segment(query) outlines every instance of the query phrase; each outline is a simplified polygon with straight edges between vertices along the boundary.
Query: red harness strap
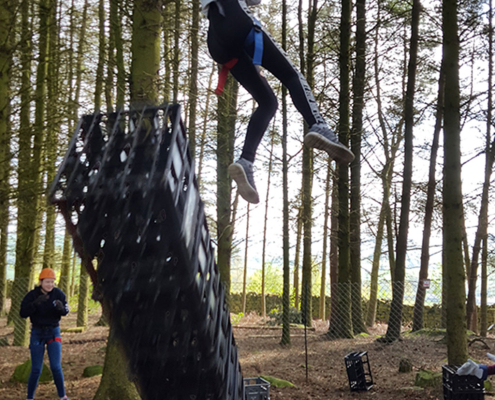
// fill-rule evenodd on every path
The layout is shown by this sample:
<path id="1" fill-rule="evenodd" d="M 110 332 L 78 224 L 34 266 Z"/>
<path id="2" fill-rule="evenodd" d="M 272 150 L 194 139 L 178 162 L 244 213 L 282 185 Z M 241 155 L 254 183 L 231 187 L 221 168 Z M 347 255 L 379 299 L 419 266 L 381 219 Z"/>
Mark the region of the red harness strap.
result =
<path id="1" fill-rule="evenodd" d="M 55 341 L 61 343 L 62 343 L 62 341 L 60 337 L 56 337 L 53 339 L 48 341 L 47 344 L 47 345 Z"/>
<path id="2" fill-rule="evenodd" d="M 218 84 L 215 93 L 220 96 L 223 92 L 224 88 L 227 78 L 230 69 L 234 67 L 238 61 L 238 60 L 239 59 L 235 58 L 222 65 L 222 68 L 220 72 L 219 77 Z"/>

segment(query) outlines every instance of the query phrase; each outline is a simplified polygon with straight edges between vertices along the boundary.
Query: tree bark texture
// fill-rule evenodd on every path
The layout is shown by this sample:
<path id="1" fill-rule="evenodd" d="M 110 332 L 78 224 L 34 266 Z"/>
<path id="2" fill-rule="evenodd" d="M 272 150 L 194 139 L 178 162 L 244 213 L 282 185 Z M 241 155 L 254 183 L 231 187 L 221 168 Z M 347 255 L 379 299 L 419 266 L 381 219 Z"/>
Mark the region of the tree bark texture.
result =
<path id="1" fill-rule="evenodd" d="M 319 304 L 319 318 L 323 320 L 326 318 L 326 279 L 327 271 L 326 273 L 327 259 L 327 249 L 329 228 L 328 223 L 330 212 L 329 202 L 331 195 L 331 190 L 332 172 L 331 163 L 328 161 L 326 178 L 325 183 L 325 197 L 324 208 L 323 231 L 323 250 L 322 254 L 321 275 L 320 301 Z"/>
<path id="2" fill-rule="evenodd" d="M 218 99 L 217 119 L 218 123 L 217 144 L 217 237 L 218 244 L 217 255 L 217 261 L 222 283 L 224 284 L 226 295 L 230 294 L 230 286 L 231 282 L 230 273 L 233 230 L 232 226 L 233 222 L 231 217 L 232 197 L 232 191 L 231 180 L 228 174 L 228 166 L 233 162 L 234 153 L 235 124 L 237 116 L 237 101 L 238 85 L 231 75 L 229 76 L 226 83 L 224 92 Z"/>
<path id="3" fill-rule="evenodd" d="M 139 109 L 145 105 L 153 105 L 158 103 L 158 83 L 161 51 L 160 44 L 161 20 L 161 0 L 138 0 L 134 2 L 133 19 L 133 28 L 131 49 L 132 55 L 130 83 L 131 103 L 132 108 Z"/>
<path id="4" fill-rule="evenodd" d="M 49 0 L 42 0 L 39 5 L 39 52 L 36 76 L 35 105 L 35 118 L 32 132 L 21 132 L 20 143 L 19 156 L 18 185 L 18 213 L 16 251 L 14 290 L 19 299 L 13 299 L 12 309 L 14 324 L 14 345 L 21 346 L 27 345 L 28 337 L 28 320 L 19 318 L 19 308 L 20 302 L 31 286 L 31 280 L 37 233 L 39 229 L 38 220 L 38 208 L 41 195 L 41 165 L 42 147 L 45 131 L 45 118 L 47 59 L 49 42 L 48 38 L 49 34 L 50 19 Z M 33 145 L 31 150 L 31 140 Z"/>
<path id="5" fill-rule="evenodd" d="M 351 173 L 350 194 L 350 253 L 352 312 L 352 320 L 353 330 L 355 334 L 367 331 L 363 318 L 361 295 L 361 144 L 363 128 L 364 91 L 365 87 L 366 67 L 366 0 L 358 0 L 356 3 L 357 21 L 356 34 L 356 70 L 353 79 L 353 90 L 354 98 L 352 114 L 352 128 L 350 136 L 351 146 L 351 151 L 354 153 L 355 157 L 350 166 Z"/>
<path id="6" fill-rule="evenodd" d="M 429 252 L 431 231 L 432 221 L 434 206 L 436 183 L 436 167 L 440 132 L 442 127 L 443 117 L 444 93 L 444 77 L 443 68 L 441 65 L 438 88 L 436 121 L 433 136 L 430 159 L 429 174 L 427 189 L 427 196 L 425 208 L 424 224 L 421 253 L 419 278 L 414 308 L 413 323 L 412 331 L 417 331 L 423 328 L 423 321 L 424 303 L 426 292 L 424 285 L 424 281 L 428 279 L 428 269 L 430 256 Z"/>
<path id="7" fill-rule="evenodd" d="M 11 137 L 10 122 L 10 107 L 12 68 L 12 61 L 15 20 L 13 13 L 17 6 L 17 2 L 12 0 L 2 0 L 0 3 L 0 316 L 5 315 L 6 305 L 6 294 L 7 289 L 6 282 L 8 228 L 9 224 L 10 187 L 9 182 L 11 157 L 10 148 Z"/>
<path id="8" fill-rule="evenodd" d="M 460 137 L 460 104 L 459 81 L 459 45 L 457 11 L 457 2 L 453 0 L 442 0 L 443 53 L 445 70 L 444 146 L 443 226 L 444 242 L 444 257 L 445 271 L 444 278 L 447 289 L 446 298 L 446 319 L 448 364 L 453 365 L 461 365 L 468 359 L 465 310 L 465 277 L 463 265 L 462 242 L 463 237 L 462 222 L 463 217 L 462 202 Z"/>
<path id="9" fill-rule="evenodd" d="M 282 335 L 280 343 L 283 346 L 290 346 L 291 341 L 290 336 L 290 265 L 289 252 L 290 248 L 289 227 L 289 212 L 288 189 L 288 167 L 287 138 L 288 134 L 287 129 L 288 124 L 287 107 L 287 89 L 282 85 L 282 149 L 283 153 L 282 158 L 283 213 L 283 305 L 282 328 Z M 287 47 L 287 0 L 282 0 L 282 47 L 285 51 Z"/>
<path id="10" fill-rule="evenodd" d="M 419 33 L 419 24 L 421 4 L 418 0 L 413 0 L 411 27 L 411 34 L 407 80 L 407 84 L 404 115 L 405 113 L 405 132 L 404 139 L 405 145 L 404 164 L 403 183 L 401 201 L 401 209 L 399 229 L 397 244 L 395 274 L 393 284 L 393 295 L 386 340 L 391 341 L 397 340 L 400 336 L 401 331 L 404 290 L 405 267 L 406 260 L 408 231 L 409 227 L 410 199 L 412 179 L 413 137 L 414 115 L 414 99 L 416 76 Z"/>

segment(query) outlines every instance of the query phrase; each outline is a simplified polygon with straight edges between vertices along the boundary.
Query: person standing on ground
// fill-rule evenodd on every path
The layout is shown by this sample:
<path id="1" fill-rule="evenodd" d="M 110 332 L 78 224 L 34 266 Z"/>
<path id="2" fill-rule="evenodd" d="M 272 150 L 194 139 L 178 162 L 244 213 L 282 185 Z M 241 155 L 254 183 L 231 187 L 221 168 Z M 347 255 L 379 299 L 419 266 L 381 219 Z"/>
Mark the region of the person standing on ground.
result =
<path id="1" fill-rule="evenodd" d="M 339 141 L 336 135 L 329 127 L 321 115 L 312 92 L 304 77 L 296 68 L 268 33 L 261 26 L 248 9 L 248 5 L 258 5 L 262 0 L 201 0 L 202 11 L 209 19 L 208 42 L 209 52 L 214 60 L 223 66 L 217 90 L 218 95 L 223 89 L 223 84 L 229 71 L 240 84 L 251 94 L 258 105 L 249 122 L 241 156 L 239 160 L 229 166 L 229 175 L 236 181 L 239 193 L 246 201 L 256 204 L 259 200 L 253 176 L 253 167 L 256 151 L 266 130 L 278 107 L 277 99 L 266 79 L 262 75 L 258 66 L 262 66 L 272 73 L 289 91 L 295 106 L 310 128 L 304 139 L 304 143 L 310 147 L 326 151 L 330 157 L 340 163 L 350 163 L 354 158 L 353 153 Z"/>
<path id="2" fill-rule="evenodd" d="M 39 284 L 25 296 L 21 304 L 20 315 L 23 319 L 29 317 L 32 325 L 30 340 L 30 349 L 32 366 L 30 376 L 28 381 L 27 400 L 33 400 L 35 393 L 42 370 L 45 347 L 46 346 L 49 358 L 51 370 L 60 400 L 69 400 L 65 392 L 64 377 L 61 365 L 61 354 L 62 348 L 59 323 L 62 316 L 68 315 L 69 310 L 65 294 L 58 288 L 54 287 L 54 283 L 56 278 L 55 272 L 49 268 L 44 268 L 39 275 Z"/>

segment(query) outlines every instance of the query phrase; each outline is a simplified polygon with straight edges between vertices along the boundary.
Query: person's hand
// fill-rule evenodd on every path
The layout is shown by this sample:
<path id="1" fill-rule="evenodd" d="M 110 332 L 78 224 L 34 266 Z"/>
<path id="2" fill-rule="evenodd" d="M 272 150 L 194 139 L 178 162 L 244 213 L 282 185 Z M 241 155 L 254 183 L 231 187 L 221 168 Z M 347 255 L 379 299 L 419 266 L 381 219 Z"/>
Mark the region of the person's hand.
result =
<path id="1" fill-rule="evenodd" d="M 56 310 L 60 312 L 63 312 L 65 309 L 64 305 L 62 301 L 57 299 L 58 300 L 54 300 L 53 303 Z"/>
<path id="2" fill-rule="evenodd" d="M 34 300 L 33 304 L 37 306 L 46 301 L 50 297 L 47 295 L 40 295 Z"/>
<path id="3" fill-rule="evenodd" d="M 482 364 L 478 364 L 469 358 L 468 361 L 461 366 L 457 371 L 458 376 L 459 375 L 473 375 L 477 377 L 478 379 L 482 379 L 485 375 L 485 380 L 486 378 L 485 371 L 487 370 L 487 366 Z"/>

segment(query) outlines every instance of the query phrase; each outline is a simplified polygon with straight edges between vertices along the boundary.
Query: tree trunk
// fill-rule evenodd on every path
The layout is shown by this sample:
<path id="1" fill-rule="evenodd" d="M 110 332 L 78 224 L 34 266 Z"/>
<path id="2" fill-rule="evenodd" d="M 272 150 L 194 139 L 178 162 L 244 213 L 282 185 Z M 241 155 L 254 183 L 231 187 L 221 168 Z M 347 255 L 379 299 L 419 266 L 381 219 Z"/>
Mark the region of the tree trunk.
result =
<path id="1" fill-rule="evenodd" d="M 70 297 L 74 296 L 75 292 L 76 284 L 76 278 L 75 280 L 76 272 L 76 268 L 77 260 L 78 258 L 75 250 L 74 249 L 72 253 L 71 264 L 71 271 L 70 278 L 71 276 L 70 285 Z"/>
<path id="2" fill-rule="evenodd" d="M 164 76 L 164 98 L 165 102 L 169 102 L 171 98 L 172 86 L 172 60 L 171 55 L 172 51 L 171 34 L 172 9 L 172 1 L 165 1 L 163 8 L 163 27 L 164 25 L 163 33 L 163 54 L 165 67 Z"/>
<path id="3" fill-rule="evenodd" d="M 485 156 L 485 174 L 479 215 L 477 232 L 476 232 L 471 261 L 471 267 L 469 273 L 467 306 L 467 328 L 475 332 L 477 331 L 476 300 L 476 287 L 479 255 L 482 242 L 488 236 L 488 215 L 490 182 L 493 168 L 495 145 L 491 143 L 492 105 L 492 80 L 493 68 L 492 61 L 493 53 L 492 24 L 491 7 L 489 13 L 489 50 L 488 54 L 489 58 L 488 67 L 488 94 L 486 135 Z"/>
<path id="4" fill-rule="evenodd" d="M 108 46 L 105 46 L 105 37 L 101 37 L 104 33 L 104 29 L 105 7 L 101 8 L 103 1 L 100 0 L 99 9 L 99 20 L 100 24 L 99 29 L 99 54 L 98 69 L 101 62 L 101 74 L 106 67 L 106 76 L 103 83 L 103 77 L 102 79 L 102 88 L 105 98 L 107 114 L 114 111 L 115 81 L 116 58 L 115 53 L 115 31 L 113 21 L 115 11 L 114 0 L 110 0 L 109 24 L 108 37 Z M 95 87 L 95 99 L 98 95 L 98 78 Z M 107 54 L 106 58 L 106 66 L 105 64 L 105 53 Z"/>
<path id="5" fill-rule="evenodd" d="M 329 201 L 331 194 L 331 185 L 332 173 L 331 164 L 328 160 L 325 188 L 324 221 L 323 219 L 323 246 L 321 274 L 321 287 L 320 291 L 319 314 L 319 318 L 323 320 L 326 318 L 326 273 L 327 247 L 329 226 L 328 228 L 329 208 Z"/>
<path id="6" fill-rule="evenodd" d="M 410 205 L 410 198 L 412 182 L 413 133 L 414 117 L 414 97 L 418 47 L 420 10 L 421 6 L 419 0 L 413 0 L 411 27 L 410 54 L 408 69 L 408 74 L 405 105 L 405 136 L 404 134 L 405 146 L 403 182 L 401 201 L 401 210 L 399 230 L 397 241 L 397 247 L 395 273 L 393 284 L 393 295 L 388 328 L 385 340 L 389 342 L 397 340 L 400 336 L 401 331 L 404 290 L 405 266 L 406 260 Z"/>
<path id="7" fill-rule="evenodd" d="M 228 166 L 233 163 L 234 153 L 235 123 L 237 115 L 237 101 L 238 83 L 229 75 L 224 92 L 218 99 L 217 119 L 218 123 L 217 146 L 217 239 L 218 243 L 217 256 L 217 262 L 222 282 L 224 285 L 227 299 L 230 294 L 230 288 L 231 278 L 230 278 L 232 242 L 233 233 L 231 216 L 232 196 L 232 192 L 231 181 L 228 174 Z"/>
<path id="8" fill-rule="evenodd" d="M 445 69 L 444 145 L 443 230 L 444 237 L 445 271 L 444 277 L 447 287 L 446 312 L 448 365 L 460 365 L 466 362 L 468 354 L 467 348 L 465 302 L 465 278 L 463 266 L 462 245 L 462 221 L 463 217 L 462 206 L 460 131 L 459 59 L 459 44 L 457 16 L 457 2 L 453 0 L 443 0 L 443 54 Z"/>
<path id="9" fill-rule="evenodd" d="M 282 327 L 282 335 L 280 343 L 281 346 L 290 346 L 291 341 L 290 336 L 290 267 L 289 252 L 290 248 L 289 231 L 289 212 L 288 189 L 288 165 L 287 142 L 287 128 L 288 124 L 287 109 L 287 88 L 282 85 L 282 152 L 283 150 L 282 158 L 283 212 L 283 295 L 282 302 L 283 306 Z M 282 47 L 284 51 L 287 49 L 287 0 L 282 0 Z"/>
<path id="10" fill-rule="evenodd" d="M 109 334 L 106 347 L 104 364 L 102 377 L 98 388 L 93 400 L 106 400 L 110 399 L 135 400 L 141 399 L 134 383 L 129 380 L 127 376 L 128 372 L 128 362 L 125 355 L 123 346 L 115 335 L 114 327 L 110 326 Z M 111 318 L 107 309 L 109 307 L 102 305 L 103 313 L 102 317 L 109 319 Z"/>
<path id="11" fill-rule="evenodd" d="M 329 331 L 331 332 L 335 330 L 335 326 L 338 322 L 338 314 L 339 310 L 338 305 L 338 240 L 338 222 L 339 206 L 338 202 L 339 198 L 338 193 L 338 167 L 335 168 L 337 169 L 333 171 L 332 194 L 331 212 L 330 243 L 330 255 L 329 253 L 330 270 L 331 308 L 329 326 Z"/>
<path id="12" fill-rule="evenodd" d="M 244 261 L 243 278 L 242 301 L 242 313 L 245 314 L 246 312 L 246 295 L 247 273 L 247 263 L 248 255 L 249 233 L 249 226 L 250 208 L 250 204 L 248 201 L 247 205 L 246 218 L 246 223 L 245 246 Z"/>
<path id="13" fill-rule="evenodd" d="M 106 49 L 105 36 L 105 15 L 104 0 L 99 0 L 98 7 L 99 30 L 98 37 L 99 42 L 98 51 L 98 61 L 95 80 L 94 103 L 94 108 L 95 112 L 101 112 L 101 101 L 103 89 L 104 71 L 105 58 L 106 54 L 105 47 Z M 107 109 L 112 110 L 111 102 L 111 96 L 106 95 L 107 103 Z M 108 64 L 112 66 L 111 56 L 109 50 Z M 111 71 L 113 77 L 113 71 L 110 67 L 108 71 Z M 112 85 L 107 84 L 107 90 Z M 113 34 L 111 31 L 110 33 L 111 37 Z"/>
<path id="14" fill-rule="evenodd" d="M 262 317 L 265 318 L 266 316 L 266 306 L 265 279 L 266 245 L 266 239 L 268 220 L 269 202 L 269 198 L 271 178 L 273 162 L 273 158 L 274 138 L 275 133 L 273 131 L 271 134 L 271 142 L 269 164 L 268 168 L 267 189 L 265 201 L 265 213 L 263 233 L 262 254 L 262 286 L 261 303 Z"/>
<path id="15" fill-rule="evenodd" d="M 76 69 L 75 73 L 76 77 L 75 87 L 74 98 L 72 102 L 72 119 L 74 126 L 78 119 L 78 114 L 80 94 L 82 85 L 83 61 L 85 56 L 86 46 L 86 32 L 88 20 L 87 15 L 89 4 L 88 0 L 85 0 L 83 8 L 81 24 L 79 36 L 79 40 L 76 57 Z"/>
<path id="16" fill-rule="evenodd" d="M 81 327 L 88 328 L 88 312 L 89 290 L 89 276 L 87 272 L 86 268 L 83 262 L 81 262 L 80 265 L 79 287 L 78 300 L 77 319 L 76 326 Z"/>
<path id="17" fill-rule="evenodd" d="M 49 7 L 51 13 L 49 31 L 49 51 L 47 73 L 47 120 L 46 135 L 44 147 L 45 159 L 46 160 L 44 168 L 46 175 L 46 194 L 55 177 L 57 156 L 58 155 L 57 140 L 59 132 L 58 103 L 58 98 L 60 94 L 59 77 L 60 63 L 58 40 L 60 35 L 56 12 L 57 8 L 57 0 L 50 0 Z M 46 211 L 45 230 L 45 243 L 43 257 L 43 268 L 54 268 L 55 238 L 55 227 L 56 213 L 55 206 L 45 202 Z"/>
<path id="18" fill-rule="evenodd" d="M 467 238 L 467 235 L 465 223 L 465 210 L 464 203 L 462 203 L 463 215 L 462 225 L 463 235 L 462 241 L 463 245 L 463 249 L 464 263 L 466 275 L 468 278 L 470 275 L 470 267 L 471 263 L 470 261 L 469 246 Z"/>
<path id="19" fill-rule="evenodd" d="M 122 34 L 122 20 L 123 16 L 122 7 L 122 0 L 110 0 L 110 28 L 113 33 L 113 38 L 115 42 L 115 52 L 117 72 L 116 92 L 116 109 L 118 110 L 123 109 L 125 101 L 126 85 L 126 75 L 124 61 L 124 54 Z"/>
<path id="20" fill-rule="evenodd" d="M 64 241 L 63 245 L 62 258 L 60 278 L 59 283 L 59 287 L 66 295 L 68 302 L 70 298 L 70 292 L 71 270 L 71 256 L 72 252 L 71 237 L 67 230 L 65 230 Z"/>
<path id="21" fill-rule="evenodd" d="M 443 115 L 444 91 L 444 79 L 443 66 L 441 66 L 440 71 L 438 90 L 436 122 L 434 130 L 430 159 L 429 176 L 427 190 L 427 196 L 425 208 L 424 225 L 421 254 L 420 268 L 418 284 L 414 310 L 412 331 L 417 331 L 423 328 L 423 319 L 424 303 L 426 291 L 423 282 L 428 279 L 429 252 L 432 220 L 434 206 L 436 183 L 436 166 L 440 132 L 442 127 Z"/>
<path id="22" fill-rule="evenodd" d="M 160 0 L 136 0 L 134 4 L 131 48 L 132 56 L 130 82 L 131 109 L 139 109 L 146 105 L 156 105 L 158 101 L 158 87 L 160 60 L 160 41 L 161 33 L 162 5 Z M 99 388 L 94 399 L 118 398 L 128 400 L 138 400 L 140 397 L 134 386 L 128 379 L 126 372 L 126 365 L 124 349 L 114 338 L 111 318 L 111 310 L 107 310 L 107 305 L 103 302 L 102 307 L 104 313 L 111 321 L 111 325 L 103 373 Z M 88 294 L 86 287 L 89 281 L 84 261 L 81 265 L 81 280 L 79 297 L 80 310 L 83 302 L 87 302 Z M 120 109 L 123 105 L 123 87 L 117 89 L 117 109 Z M 112 28 L 119 30 L 117 21 L 113 20 Z M 117 48 L 121 45 L 117 43 L 118 32 L 114 32 Z M 115 17 L 116 11 L 111 9 L 111 15 Z M 78 312 L 78 325 L 87 321 L 80 321 Z M 117 64 L 119 63 L 117 50 Z"/>
<path id="23" fill-rule="evenodd" d="M 370 280 L 370 298 L 368 303 L 368 307 L 366 319 L 366 326 L 373 327 L 375 322 L 376 314 L 378 291 L 378 282 L 379 268 L 384 229 L 385 217 L 385 201 L 383 201 L 381 206 L 375 242 L 375 245 L 372 262 L 372 268 Z"/>
<path id="24" fill-rule="evenodd" d="M 0 46 L 0 316 L 4 316 L 6 309 L 6 281 L 8 228 L 10 219 L 9 214 L 9 195 L 10 187 L 9 182 L 11 157 L 10 150 L 11 133 L 10 126 L 10 105 L 12 69 L 12 56 L 13 50 L 12 46 L 14 38 L 13 34 L 15 25 L 15 18 L 13 12 L 17 7 L 17 1 L 11 0 L 2 0 L 0 3 L 0 42 L 3 46 Z"/>
<path id="25" fill-rule="evenodd" d="M 139 0 L 134 2 L 132 42 L 131 47 L 132 57 L 130 83 L 131 107 L 135 109 L 139 109 L 146 105 L 156 105 L 158 102 L 158 91 L 160 59 L 161 4 L 161 0 Z"/>
<path id="26" fill-rule="evenodd" d="M 300 257 L 300 252 L 302 236 L 302 228 L 303 224 L 302 213 L 302 202 L 299 208 L 298 207 L 297 222 L 296 243 L 294 263 L 293 289 L 294 293 L 294 307 L 299 310 L 300 300 L 300 290 L 299 292 L 300 285 L 299 281 Z M 302 198 L 302 189 L 301 191 L 301 200 Z"/>
<path id="27" fill-rule="evenodd" d="M 174 29 L 173 33 L 174 37 L 173 58 L 173 86 L 172 90 L 173 94 L 173 102 L 175 103 L 178 101 L 179 83 L 180 52 L 180 43 L 179 43 L 181 31 L 180 27 L 181 19 L 181 0 L 174 0 L 175 9 L 174 20 Z"/>
<path id="28" fill-rule="evenodd" d="M 481 277 L 481 295 L 480 318 L 480 336 L 485 337 L 487 336 L 488 325 L 487 318 L 487 297 L 488 277 L 487 268 L 488 260 L 487 237 L 483 239 L 482 260 L 481 267 L 482 265 Z"/>
<path id="29" fill-rule="evenodd" d="M 313 150 L 304 146 L 303 153 L 303 187 L 302 204 L 303 208 L 302 212 L 303 222 L 303 252 L 302 275 L 302 288 L 301 309 L 303 322 L 307 327 L 312 327 L 312 250 L 311 246 L 312 242 L 312 226 L 313 208 L 312 195 L 313 173 Z M 308 15 L 307 33 L 306 72 L 306 78 L 309 88 L 314 89 L 314 50 L 315 30 L 317 15 L 318 0 L 311 0 Z M 307 133 L 308 127 L 304 123 L 304 134 Z M 303 47 L 300 43 L 302 51 Z"/>
<path id="30" fill-rule="evenodd" d="M 487 151 L 490 151 L 493 160 L 493 155 L 494 149 L 490 148 L 492 117 L 492 87 L 493 65 L 493 16 L 492 1 L 490 0 L 489 3 L 488 25 L 489 29 L 488 36 L 489 45 L 488 58 L 488 84 L 487 119 Z M 481 336 L 486 337 L 487 333 L 487 287 L 488 275 L 487 271 L 488 255 L 488 243 L 486 231 L 483 240 L 482 267 L 481 298 L 481 311 L 480 309 L 481 319 L 480 332 Z"/>
<path id="31" fill-rule="evenodd" d="M 392 136 L 392 141 L 390 142 L 384 115 L 381 97 L 381 85 L 379 59 L 379 30 L 381 23 L 381 4 L 377 3 L 377 24 L 374 37 L 374 74 L 376 90 L 376 98 L 379 124 L 383 137 L 383 144 L 384 154 L 386 162 L 380 174 L 383 188 L 383 194 L 382 209 L 384 212 L 385 223 L 387 230 L 387 241 L 389 265 L 392 282 L 394 279 L 395 261 L 394 238 L 394 234 L 392 226 L 392 214 L 389 200 L 393 174 L 395 158 L 400 144 L 402 140 L 401 128 L 401 124 L 398 124 L 399 128 Z M 380 246 L 374 246 L 380 248 L 381 252 L 381 243 Z"/>
<path id="32" fill-rule="evenodd" d="M 14 290 L 18 298 L 13 300 L 12 308 L 14 324 L 14 345 L 21 346 L 27 345 L 28 337 L 28 325 L 26 319 L 21 319 L 19 315 L 19 308 L 20 302 L 32 285 L 31 277 L 35 250 L 36 236 L 39 229 L 38 221 L 38 209 L 41 190 L 41 179 L 40 172 L 42 151 L 45 129 L 45 119 L 47 58 L 49 41 L 48 39 L 50 22 L 49 0 L 42 0 L 39 6 L 39 22 L 40 26 L 39 39 L 39 55 L 37 68 L 35 97 L 36 95 L 35 118 L 32 132 L 21 132 L 22 138 L 20 137 L 18 184 L 18 214 Z M 31 151 L 31 139 L 33 144 Z"/>
<path id="33" fill-rule="evenodd" d="M 313 151 L 304 145 L 303 154 L 303 192 L 302 201 L 303 249 L 302 267 L 301 308 L 303 323 L 307 326 L 312 326 L 312 298 L 311 294 L 312 264 L 311 244 L 312 242 L 312 199 L 311 195 L 312 189 L 313 161 Z"/>
<path id="34" fill-rule="evenodd" d="M 196 113 L 198 94 L 198 89 L 197 85 L 199 62 L 198 63 L 199 43 L 199 16 L 200 0 L 192 0 L 191 40 L 191 70 L 189 86 L 189 128 L 188 130 L 191 155 L 195 159 L 196 135 Z"/>
<path id="35" fill-rule="evenodd" d="M 209 118 L 209 114 L 210 100 L 213 92 L 212 85 L 213 77 L 217 68 L 215 63 L 213 63 L 211 71 L 208 82 L 208 88 L 204 105 L 205 107 L 203 122 L 203 126 L 201 134 L 199 155 L 197 171 L 197 181 L 201 194 L 203 190 L 202 173 L 204 160 L 205 151 L 205 147 L 207 140 L 207 129 Z"/>
<path id="36" fill-rule="evenodd" d="M 356 40 L 356 69 L 353 80 L 353 88 L 354 100 L 352 114 L 351 149 L 355 156 L 355 158 L 351 164 L 350 203 L 350 261 L 351 275 L 352 319 L 353 330 L 355 334 L 367 331 L 363 318 L 361 291 L 361 183 L 361 140 L 363 129 L 364 90 L 365 86 L 366 50 L 366 0 L 360 0 L 356 1 L 357 15 Z"/>
<path id="37" fill-rule="evenodd" d="M 349 214 L 349 166 L 339 164 L 338 175 L 339 214 L 338 221 L 338 311 L 339 318 L 334 326 L 330 326 L 329 335 L 333 337 L 353 338 L 351 291 Z M 349 75 L 350 71 L 351 0 L 342 0 L 340 27 L 340 45 L 339 64 L 340 80 L 339 103 L 339 141 L 345 145 L 349 145 L 350 87 Z"/>

